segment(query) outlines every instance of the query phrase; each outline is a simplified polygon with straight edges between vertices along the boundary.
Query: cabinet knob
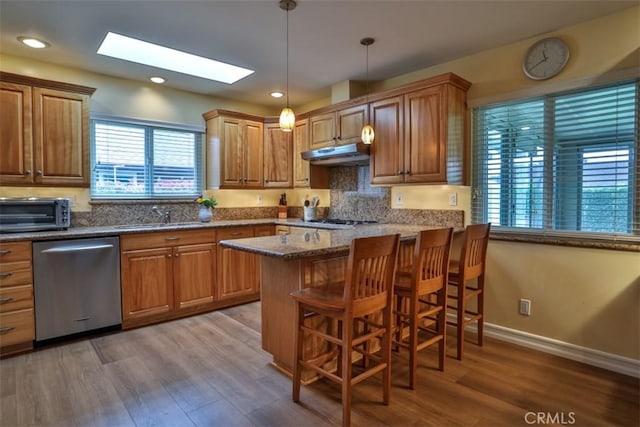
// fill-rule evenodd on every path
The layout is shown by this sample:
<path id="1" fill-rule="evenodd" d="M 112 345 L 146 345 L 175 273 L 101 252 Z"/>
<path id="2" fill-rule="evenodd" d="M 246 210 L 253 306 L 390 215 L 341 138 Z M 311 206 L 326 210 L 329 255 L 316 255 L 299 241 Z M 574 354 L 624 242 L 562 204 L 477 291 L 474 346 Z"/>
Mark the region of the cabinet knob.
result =
<path id="1" fill-rule="evenodd" d="M 248 180 L 247 178 L 244 178 L 244 179 L 245 184 Z"/>
<path id="2" fill-rule="evenodd" d="M 27 169 L 26 171 L 25 169 L 24 175 L 31 175 L 32 173 L 33 172 L 29 169 Z"/>
<path id="3" fill-rule="evenodd" d="M 410 174 L 410 171 L 409 170 L 405 170 L 403 173 L 403 174 L 408 175 Z"/>
<path id="4" fill-rule="evenodd" d="M 39 170 L 36 170 L 36 175 L 40 176 L 43 175 L 43 171 L 41 169 L 37 169 Z"/>
<path id="5" fill-rule="evenodd" d="M 307 177 L 306 176 L 305 181 L 309 181 L 309 178 Z"/>
<path id="6" fill-rule="evenodd" d="M 269 180 L 267 179 L 265 179 L 265 183 L 269 183 Z"/>
<path id="7" fill-rule="evenodd" d="M 173 256 L 171 254 L 167 254 L 167 258 L 171 258 Z"/>
<path id="8" fill-rule="evenodd" d="M 403 171 L 399 170 L 397 173 L 397 175 L 403 175 Z"/>
<path id="9" fill-rule="evenodd" d="M 173 256 L 178 257 L 179 257 L 179 254 L 176 254 Z"/>

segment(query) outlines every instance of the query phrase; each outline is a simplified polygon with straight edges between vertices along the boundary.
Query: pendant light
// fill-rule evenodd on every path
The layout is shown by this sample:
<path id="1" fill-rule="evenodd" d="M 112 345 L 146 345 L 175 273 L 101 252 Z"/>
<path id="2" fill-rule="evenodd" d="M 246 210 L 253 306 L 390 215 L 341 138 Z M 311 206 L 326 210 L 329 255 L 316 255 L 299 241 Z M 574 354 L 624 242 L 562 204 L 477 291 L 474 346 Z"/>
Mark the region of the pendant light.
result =
<path id="1" fill-rule="evenodd" d="M 295 123 L 295 116 L 293 111 L 289 106 L 289 24 L 288 15 L 290 10 L 294 10 L 297 5 L 296 0 L 280 0 L 279 4 L 280 8 L 286 11 L 286 99 L 286 106 L 282 111 L 280 115 L 279 124 L 282 131 L 286 132 L 290 132 L 293 130 Z"/>
<path id="2" fill-rule="evenodd" d="M 368 96 L 369 92 L 368 87 L 368 82 L 369 78 L 368 75 L 368 50 L 370 45 L 374 43 L 374 39 L 369 37 L 360 40 L 360 44 L 364 45 L 366 48 L 366 102 L 368 105 Z M 375 135 L 373 127 L 369 124 L 366 124 L 362 130 L 361 139 L 364 144 L 371 144 L 374 140 Z"/>

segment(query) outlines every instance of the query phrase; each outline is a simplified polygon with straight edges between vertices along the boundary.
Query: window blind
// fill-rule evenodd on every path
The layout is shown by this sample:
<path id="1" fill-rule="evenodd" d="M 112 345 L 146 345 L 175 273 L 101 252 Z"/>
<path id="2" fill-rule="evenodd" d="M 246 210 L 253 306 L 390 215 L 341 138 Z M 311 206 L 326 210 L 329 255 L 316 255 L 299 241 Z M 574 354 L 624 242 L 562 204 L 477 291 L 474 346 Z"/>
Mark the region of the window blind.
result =
<path id="1" fill-rule="evenodd" d="M 201 192 L 203 183 L 202 134 L 198 132 L 170 129 L 127 123 L 99 120 L 92 120 L 92 197 L 124 198 L 129 197 L 141 198 L 168 197 L 193 197 Z"/>
<path id="2" fill-rule="evenodd" d="M 474 223 L 491 222 L 494 229 L 532 230 L 541 232 L 590 233 L 612 236 L 626 235 L 637 238 L 640 233 L 638 134 L 638 81 L 634 81 L 535 98 L 479 107 L 473 110 L 474 127 L 473 131 L 472 218 Z"/>

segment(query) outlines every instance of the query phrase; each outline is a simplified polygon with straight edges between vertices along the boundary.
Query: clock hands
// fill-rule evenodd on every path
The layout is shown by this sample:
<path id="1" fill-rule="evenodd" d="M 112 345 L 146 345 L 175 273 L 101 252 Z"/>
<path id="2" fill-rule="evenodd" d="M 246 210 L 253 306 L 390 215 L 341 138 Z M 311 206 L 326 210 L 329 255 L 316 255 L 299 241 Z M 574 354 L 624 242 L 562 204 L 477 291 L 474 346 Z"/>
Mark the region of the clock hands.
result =
<path id="1" fill-rule="evenodd" d="M 546 56 L 546 51 L 544 48 L 542 52 L 543 58 L 544 59 L 542 59 L 532 66 L 531 67 L 530 69 L 532 70 L 541 64 L 547 61 L 548 59 L 547 54 Z"/>

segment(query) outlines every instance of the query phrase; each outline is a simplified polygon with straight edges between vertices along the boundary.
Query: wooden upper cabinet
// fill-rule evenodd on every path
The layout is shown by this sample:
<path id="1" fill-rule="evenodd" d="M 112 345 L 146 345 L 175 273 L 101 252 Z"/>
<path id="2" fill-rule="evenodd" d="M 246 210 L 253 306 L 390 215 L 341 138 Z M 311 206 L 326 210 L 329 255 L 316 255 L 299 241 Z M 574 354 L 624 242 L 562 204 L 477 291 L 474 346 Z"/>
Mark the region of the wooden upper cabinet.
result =
<path id="1" fill-rule="evenodd" d="M 293 187 L 309 187 L 310 183 L 310 165 L 308 161 L 302 159 L 301 153 L 309 150 L 309 119 L 303 119 L 295 123 L 293 134 L 293 143 L 294 147 L 293 168 L 294 172 L 293 181 Z"/>
<path id="2" fill-rule="evenodd" d="M 40 88 L 34 88 L 34 115 L 33 119 L 34 131 L 34 151 L 35 181 L 47 185 L 62 185 L 89 186 L 90 179 L 89 166 L 89 96 L 56 90 Z"/>
<path id="3" fill-rule="evenodd" d="M 86 87 L 56 82 L 0 72 L 0 104 L 2 119 L 0 123 L 0 143 L 3 154 L 0 160 L 0 184 L 17 185 L 75 186 L 88 188 L 90 181 L 89 158 L 90 125 L 89 120 L 89 108 L 90 96 L 96 89 Z"/>
<path id="4" fill-rule="evenodd" d="M 467 150 L 468 142 L 466 95 L 470 83 L 450 73 L 419 82 L 393 91 L 395 96 L 385 98 L 375 97 L 371 103 L 372 125 L 375 130 L 375 140 L 372 146 L 371 171 L 371 180 L 373 184 L 432 183 L 464 184 L 467 180 L 465 175 L 464 154 Z"/>
<path id="5" fill-rule="evenodd" d="M 362 128 L 367 120 L 367 104 L 362 104 L 343 109 L 311 116 L 309 120 L 310 132 L 310 148 L 312 149 L 334 145 L 340 145 L 360 141 Z"/>
<path id="6" fill-rule="evenodd" d="M 285 132 L 280 129 L 279 123 L 265 123 L 264 138 L 264 188 L 291 188 L 293 185 L 293 157 L 295 153 L 293 149 L 293 132 Z"/>
<path id="7" fill-rule="evenodd" d="M 221 110 L 213 110 L 202 115 L 206 119 L 207 149 L 207 188 L 263 188 L 263 170 L 264 162 L 263 151 L 264 129 L 261 117 Z"/>
<path id="8" fill-rule="evenodd" d="M 404 158 L 404 128 L 403 124 L 404 100 L 402 95 L 370 103 L 371 122 L 375 132 L 375 138 L 371 148 L 370 172 L 373 184 L 397 184 L 403 182 Z"/>
<path id="9" fill-rule="evenodd" d="M 32 90 L 30 86 L 8 83 L 0 81 L 0 139 L 0 143 L 2 155 L 0 155 L 0 183 L 5 184 L 33 184 L 32 145 Z"/>
<path id="10" fill-rule="evenodd" d="M 405 95 L 405 140 L 404 161 L 405 167 L 404 174 L 405 182 L 412 183 L 428 182 L 441 183 L 447 183 L 447 163 L 446 118 L 443 111 L 446 106 L 444 97 L 446 92 L 444 86 L 437 86 Z"/>

